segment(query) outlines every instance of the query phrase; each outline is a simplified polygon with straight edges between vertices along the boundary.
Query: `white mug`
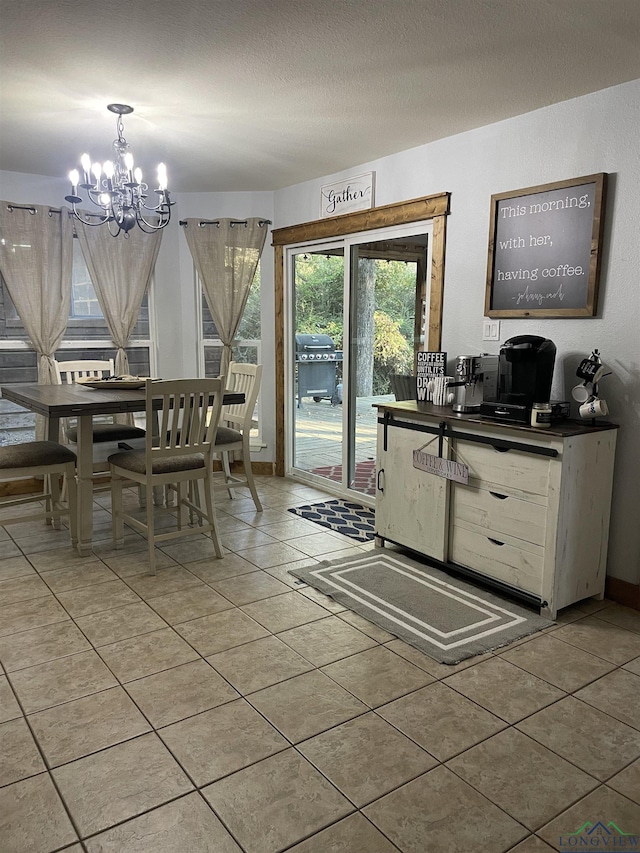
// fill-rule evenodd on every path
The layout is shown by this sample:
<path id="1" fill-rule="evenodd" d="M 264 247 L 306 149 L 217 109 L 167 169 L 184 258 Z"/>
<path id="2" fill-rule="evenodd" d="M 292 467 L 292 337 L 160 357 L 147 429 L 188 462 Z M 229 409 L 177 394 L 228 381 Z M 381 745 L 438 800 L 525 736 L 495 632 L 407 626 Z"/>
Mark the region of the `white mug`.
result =
<path id="1" fill-rule="evenodd" d="M 572 396 L 575 401 L 581 403 L 586 403 L 593 395 L 593 387 L 591 383 L 586 383 L 575 386 L 572 390 Z"/>
<path id="2" fill-rule="evenodd" d="M 580 417 L 587 419 L 602 416 L 606 416 L 608 413 L 608 408 L 605 400 L 593 397 L 584 404 L 580 406 L 579 411 Z"/>
<path id="3" fill-rule="evenodd" d="M 430 380 L 426 388 L 430 393 L 433 404 L 437 406 L 444 406 L 453 403 L 454 398 L 454 394 L 448 391 L 448 383 L 455 381 L 453 377 L 447 376 L 439 376 Z"/>

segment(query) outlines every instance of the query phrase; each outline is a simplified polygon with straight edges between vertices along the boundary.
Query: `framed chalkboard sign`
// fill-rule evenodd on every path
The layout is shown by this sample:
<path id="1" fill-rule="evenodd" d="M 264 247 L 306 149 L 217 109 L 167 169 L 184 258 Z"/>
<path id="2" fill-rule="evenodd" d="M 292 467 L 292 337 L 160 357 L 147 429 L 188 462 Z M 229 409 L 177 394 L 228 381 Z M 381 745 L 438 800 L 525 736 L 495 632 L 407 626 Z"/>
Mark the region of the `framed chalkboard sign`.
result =
<path id="1" fill-rule="evenodd" d="M 492 195 L 485 307 L 485 316 L 497 318 L 519 317 L 578 318 L 596 315 L 606 187 L 606 173 L 593 175 Z"/>

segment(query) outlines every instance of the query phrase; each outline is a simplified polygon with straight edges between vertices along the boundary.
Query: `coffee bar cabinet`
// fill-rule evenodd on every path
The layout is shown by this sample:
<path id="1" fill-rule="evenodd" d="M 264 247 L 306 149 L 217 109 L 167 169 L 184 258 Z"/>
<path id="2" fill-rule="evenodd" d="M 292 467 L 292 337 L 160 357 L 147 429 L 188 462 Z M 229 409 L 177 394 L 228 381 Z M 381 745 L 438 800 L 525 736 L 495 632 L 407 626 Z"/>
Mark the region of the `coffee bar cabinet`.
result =
<path id="1" fill-rule="evenodd" d="M 445 566 L 486 582 L 540 608 L 545 615 L 555 619 L 558 610 L 589 597 L 603 598 L 604 592 L 613 473 L 617 428 L 614 424 L 590 425 L 570 422 L 543 429 L 488 421 L 476 415 L 455 415 L 450 408 L 410 402 L 378 404 L 376 522 L 376 546 L 383 547 L 386 542 L 404 546 Z M 442 459 L 468 466 L 468 483 L 452 480 L 414 466 L 414 450 L 435 457 L 430 466 Z"/>

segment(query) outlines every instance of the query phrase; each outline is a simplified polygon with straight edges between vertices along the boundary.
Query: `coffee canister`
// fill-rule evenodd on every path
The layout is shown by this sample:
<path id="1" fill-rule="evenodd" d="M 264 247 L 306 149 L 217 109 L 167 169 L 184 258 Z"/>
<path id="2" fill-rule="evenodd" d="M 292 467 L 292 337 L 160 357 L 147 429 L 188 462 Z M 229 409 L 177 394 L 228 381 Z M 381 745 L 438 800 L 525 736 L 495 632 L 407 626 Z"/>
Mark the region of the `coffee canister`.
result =
<path id="1" fill-rule="evenodd" d="M 548 403 L 533 403 L 531 411 L 531 426 L 537 428 L 549 428 L 551 424 L 551 415 L 552 409 L 551 404 L 547 402 Z"/>

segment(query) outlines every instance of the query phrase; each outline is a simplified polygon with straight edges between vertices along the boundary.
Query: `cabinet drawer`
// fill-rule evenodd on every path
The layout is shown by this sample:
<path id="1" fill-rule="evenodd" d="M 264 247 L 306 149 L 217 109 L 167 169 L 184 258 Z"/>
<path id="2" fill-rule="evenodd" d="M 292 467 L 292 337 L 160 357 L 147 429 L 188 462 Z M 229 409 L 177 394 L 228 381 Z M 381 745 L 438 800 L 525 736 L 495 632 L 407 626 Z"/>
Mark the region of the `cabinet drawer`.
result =
<path id="1" fill-rule="evenodd" d="M 538 502 L 527 501 L 506 494 L 468 486 L 455 484 L 452 490 L 452 519 L 454 525 L 461 521 L 473 524 L 486 530 L 488 535 L 502 534 L 541 546 L 545 544 L 546 520 L 546 501 L 543 499 Z"/>
<path id="2" fill-rule="evenodd" d="M 544 560 L 544 548 L 503 535 L 490 538 L 482 528 L 462 522 L 452 527 L 449 558 L 452 562 L 471 568 L 490 577 L 501 580 L 513 586 L 540 596 L 542 592 L 542 580 Z"/>
<path id="3" fill-rule="evenodd" d="M 492 485 L 502 486 L 524 495 L 531 493 L 537 495 L 547 495 L 548 490 L 550 458 L 517 450 L 499 451 L 489 444 L 485 444 L 456 440 L 455 459 L 468 465 L 470 478 L 479 481 L 478 485 L 489 489 Z"/>

